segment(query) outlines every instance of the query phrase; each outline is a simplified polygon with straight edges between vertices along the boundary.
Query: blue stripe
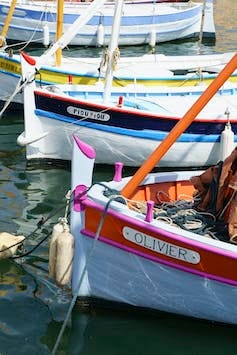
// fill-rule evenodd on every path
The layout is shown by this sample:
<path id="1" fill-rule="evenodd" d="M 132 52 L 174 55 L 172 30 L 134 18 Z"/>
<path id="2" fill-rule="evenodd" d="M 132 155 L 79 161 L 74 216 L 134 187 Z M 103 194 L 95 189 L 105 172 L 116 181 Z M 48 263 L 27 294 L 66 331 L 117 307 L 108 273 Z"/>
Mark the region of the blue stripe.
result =
<path id="1" fill-rule="evenodd" d="M 139 99 L 144 98 L 144 99 L 148 98 L 155 98 L 166 97 L 170 96 L 171 97 L 176 96 L 181 97 L 179 96 L 185 97 L 194 96 L 194 97 L 202 95 L 205 88 L 199 91 L 190 91 L 192 92 L 186 91 L 181 92 L 179 91 L 175 91 L 169 92 L 170 88 L 171 87 L 167 86 L 167 91 L 161 92 L 159 91 L 150 93 L 149 90 L 149 86 L 147 89 L 147 93 L 143 92 L 132 92 L 126 93 L 121 87 L 121 91 L 111 92 L 111 97 L 117 99 L 120 95 L 124 96 L 125 100 L 127 97 L 128 99 L 133 98 Z M 103 94 L 102 90 L 101 92 L 97 91 L 88 93 L 89 92 L 85 91 L 76 91 L 71 90 L 67 92 L 66 92 L 69 96 L 80 99 L 87 99 L 88 94 L 89 94 L 91 98 L 96 99 L 102 99 L 104 94 Z M 215 95 L 221 96 L 228 95 L 235 95 L 237 92 L 237 86 L 233 88 L 226 88 L 218 90 L 218 91 Z M 185 91 L 185 86 L 184 89 Z M 162 101 L 161 104 L 162 106 Z"/>
<path id="2" fill-rule="evenodd" d="M 148 139 L 158 141 L 163 141 L 169 132 L 156 131 L 156 132 L 149 130 L 140 130 L 138 131 L 125 129 L 112 126 L 101 125 L 97 123 L 93 123 L 80 120 L 76 121 L 72 120 L 65 116 L 59 115 L 44 111 L 40 110 L 35 110 L 35 114 L 39 116 L 44 117 L 77 126 L 79 126 L 115 134 L 122 135 L 144 139 Z M 220 142 L 220 135 L 214 135 L 190 134 L 184 133 L 178 138 L 177 142 L 194 142 L 211 143 Z M 237 135 L 235 135 L 235 142 L 237 142 Z"/>
<path id="3" fill-rule="evenodd" d="M 176 13 L 152 15 L 152 10 L 150 15 L 144 16 L 122 16 L 121 21 L 121 26 L 132 26 L 143 25 L 160 24 L 170 22 L 175 22 L 184 20 L 191 19 L 201 13 L 202 5 L 191 8 L 187 8 Z M 16 7 L 14 11 L 13 18 L 28 18 L 34 20 L 40 21 L 56 22 L 57 17 L 55 13 L 50 12 L 50 10 L 40 11 L 30 10 L 24 9 L 23 11 L 20 7 Z M 105 26 L 113 26 L 113 14 L 110 16 L 105 16 L 102 14 L 100 15 L 95 15 L 88 21 L 87 25 L 97 26 L 101 23 Z M 78 18 L 79 14 L 64 14 L 64 24 L 71 24 Z M 9 6 L 0 5 L 0 13 L 6 15 L 6 11 L 3 11 L 3 9 L 9 9 Z"/>

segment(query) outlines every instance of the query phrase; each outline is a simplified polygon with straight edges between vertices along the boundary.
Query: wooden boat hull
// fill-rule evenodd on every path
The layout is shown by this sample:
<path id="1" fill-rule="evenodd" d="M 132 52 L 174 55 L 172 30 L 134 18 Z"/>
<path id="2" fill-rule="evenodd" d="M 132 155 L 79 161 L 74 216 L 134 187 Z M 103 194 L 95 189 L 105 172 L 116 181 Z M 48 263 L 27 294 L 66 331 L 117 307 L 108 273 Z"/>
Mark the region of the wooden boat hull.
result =
<path id="1" fill-rule="evenodd" d="M 42 125 L 45 130 L 45 136 L 36 137 L 32 136 L 33 143 L 27 144 L 27 137 L 24 132 L 18 138 L 18 144 L 23 146 L 26 145 L 27 149 L 26 157 L 28 161 L 39 160 L 44 159 L 49 161 L 54 160 L 71 161 L 71 150 L 72 142 L 71 137 L 72 133 L 76 133 L 80 136 L 89 144 L 93 141 L 97 154 L 97 164 L 113 164 L 114 161 L 121 161 L 127 166 L 137 166 L 145 161 L 154 149 L 160 144 L 167 134 L 167 133 L 158 132 L 160 139 L 152 140 L 150 139 L 134 137 L 130 135 L 118 134 L 99 130 L 80 126 L 75 127 L 64 123 L 57 122 L 51 126 L 48 118 L 41 118 Z M 159 163 L 159 167 L 193 167 L 208 166 L 218 161 L 220 156 L 220 145 L 219 136 L 215 135 L 207 138 L 194 137 L 190 143 L 191 135 L 183 135 L 180 139 Z M 57 136 L 52 133 L 57 131 Z"/>
<path id="2" fill-rule="evenodd" d="M 125 87 L 128 85 L 155 87 L 169 86 L 170 87 L 177 87 L 194 86 L 203 83 L 208 84 L 213 81 L 219 71 L 230 59 L 234 53 L 224 53 L 222 54 L 183 56 L 166 56 L 157 54 L 131 58 L 121 57 L 114 74 L 113 83 L 113 87 Z M 69 58 L 63 57 L 61 67 L 55 67 L 54 59 L 40 69 L 40 75 L 36 76 L 36 85 L 63 84 L 70 82 L 76 85 L 97 85 L 104 82 L 104 71 L 99 74 L 98 69 L 101 59 L 99 58 Z M 18 84 L 21 79 L 21 72 L 20 55 L 9 56 L 8 53 L 0 52 L 0 80 L 2 84 L 0 87 L 0 101 L 7 101 L 11 96 L 11 102 L 21 104 L 23 103 L 22 91 L 18 92 L 12 97 L 16 90 Z M 230 79 L 231 82 L 237 82 L 237 76 L 235 72 Z M 33 58 L 38 59 L 38 57 Z"/>
<path id="3" fill-rule="evenodd" d="M 169 312 L 213 321 L 237 324 L 237 313 L 233 311 L 233 305 L 237 292 L 237 279 L 234 266 L 237 262 L 237 245 L 230 244 L 188 231 L 152 217 L 147 213 L 142 214 L 137 210 L 129 208 L 134 201 L 135 206 L 138 201 L 153 201 L 158 204 L 158 193 L 163 192 L 164 201 L 173 200 L 183 196 L 190 199 L 194 190 L 190 182 L 190 177 L 201 173 L 192 171 L 149 174 L 135 191 L 128 201 L 119 194 L 130 178 L 121 178 L 120 174 L 115 175 L 112 181 L 92 184 L 93 156 L 78 148 L 78 137 L 73 149 L 72 186 L 74 201 L 71 211 L 71 229 L 75 239 L 75 249 L 72 284 L 74 295 L 78 295 L 78 301 L 82 297 L 94 297 L 106 301 L 112 301 L 134 306 Z M 85 168 L 84 172 L 79 172 L 82 160 Z M 86 194 L 86 185 L 89 190 Z"/>
<path id="4" fill-rule="evenodd" d="M 32 100 L 35 105 L 26 113 L 29 101 L 25 107 L 25 130 L 18 138 L 18 143 L 26 146 L 26 156 L 28 160 L 39 159 L 52 159 L 71 160 L 72 133 L 76 133 L 88 144 L 93 144 L 97 153 L 96 162 L 102 164 L 111 164 L 115 161 L 120 161 L 129 166 L 140 166 L 157 146 L 162 142 L 169 132 L 183 116 L 186 111 L 200 95 L 206 87 L 195 87 L 190 96 L 190 88 L 180 90 L 168 88 L 164 91 L 143 89 L 139 91 L 117 89 L 112 91 L 110 103 L 103 103 L 103 87 L 89 91 L 89 86 L 74 87 L 70 85 L 61 87 L 53 86 L 48 89 L 36 89 Z M 235 85 L 227 83 L 206 106 L 161 160 L 158 166 L 167 167 L 193 167 L 208 166 L 214 164 L 221 159 L 222 146 L 221 137 L 229 118 L 231 123 L 234 139 L 233 146 L 237 140 L 237 127 L 236 94 Z M 175 106 L 176 114 L 171 111 Z M 125 100 L 119 104 L 121 97 Z M 64 87 L 64 91 L 57 90 Z M 229 111 L 230 117 L 228 117 L 227 107 Z"/>
<path id="5" fill-rule="evenodd" d="M 214 280 L 211 280 L 207 274 L 198 275 L 193 275 L 191 271 L 182 270 L 173 263 L 165 263 L 161 260 L 144 257 L 144 253 L 138 253 L 124 247 L 120 248 L 119 244 L 107 243 L 102 236 L 100 241 L 96 244 L 96 250 L 88 267 L 87 272 L 87 285 L 82 288 L 78 298 L 80 301 L 80 296 L 90 298 L 96 297 L 105 302 L 110 301 L 121 303 L 125 303 L 132 306 L 157 310 L 214 321 L 236 324 L 237 320 L 236 313 L 233 313 L 233 303 L 236 298 L 236 285 L 226 285 Z M 93 239 L 85 235 L 83 242 L 79 241 L 78 249 L 81 248 L 76 257 L 75 262 L 80 265 L 79 260 L 83 260 L 93 247 Z M 75 287 L 79 278 L 75 275 L 78 271 L 80 277 L 81 268 L 74 273 L 74 283 Z M 182 250 L 178 245 L 172 243 L 172 247 Z M 89 288 L 89 292 L 84 291 Z M 211 292 L 206 292 L 208 288 Z M 117 227 L 115 223 L 114 230 Z"/>
<path id="6" fill-rule="evenodd" d="M 134 45 L 149 44 L 152 32 L 156 33 L 156 42 L 165 42 L 179 39 L 192 38 L 198 39 L 201 27 L 202 15 L 202 4 L 198 3 L 188 3 L 184 2 L 167 4 L 150 2 L 133 4 L 129 3 L 124 3 L 123 14 L 121 21 L 119 41 L 119 45 Z M 23 3 L 16 7 L 10 22 L 7 35 L 7 39 L 19 42 L 19 38 L 23 41 L 31 41 L 35 43 L 43 43 L 44 37 L 44 29 L 47 24 L 49 33 L 50 43 L 54 42 L 56 35 L 56 25 L 57 15 L 55 2 L 47 3 L 39 1 L 35 3 Z M 93 16 L 90 20 L 71 41 L 69 45 L 86 46 L 97 46 L 100 26 L 103 26 L 103 41 L 100 45 L 109 45 L 113 19 L 114 3 L 108 3 L 103 6 L 100 12 Z M 65 32 L 78 16 L 82 16 L 87 10 L 89 3 L 77 2 L 76 3 L 66 2 L 64 6 L 64 24 L 63 32 Z M 206 5 L 205 14 L 205 20 L 203 30 L 203 38 L 208 38 L 215 39 L 215 28 L 213 16 L 213 4 L 209 0 Z M 6 15 L 9 11 L 10 5 L 8 1 L 1 1 L 0 6 L 0 28 L 3 27 Z"/>

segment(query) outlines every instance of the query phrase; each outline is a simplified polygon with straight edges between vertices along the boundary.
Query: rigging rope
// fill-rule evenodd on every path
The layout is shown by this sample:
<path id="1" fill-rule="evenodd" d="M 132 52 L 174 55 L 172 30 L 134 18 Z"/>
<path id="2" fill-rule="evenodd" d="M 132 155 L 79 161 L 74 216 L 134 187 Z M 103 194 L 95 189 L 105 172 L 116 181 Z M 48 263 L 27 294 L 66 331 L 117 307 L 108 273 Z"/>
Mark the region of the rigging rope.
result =
<path id="1" fill-rule="evenodd" d="M 72 199 L 71 198 L 71 191 L 69 190 L 65 196 L 67 201 L 66 206 L 61 206 L 61 207 L 57 209 L 46 218 L 42 217 L 40 221 L 37 223 L 37 227 L 22 241 L 18 241 L 18 242 L 12 245 L 0 250 L 0 253 L 6 251 L 15 246 L 19 246 L 24 244 L 24 241 L 28 239 L 34 235 L 38 230 L 42 228 L 42 226 L 54 216 L 58 214 L 61 210 L 65 208 L 65 213 L 63 218 L 66 219 L 67 216 L 69 212 L 69 204 L 74 200 Z M 41 241 L 34 246 L 31 250 L 24 253 L 16 256 L 12 256 L 11 259 L 16 259 L 24 257 L 30 254 L 35 250 L 49 237 L 51 232 L 49 232 Z M 80 196 L 87 192 L 88 190 L 84 191 L 86 192 L 83 191 Z"/>
<path id="2" fill-rule="evenodd" d="M 12 100 L 16 95 L 17 94 L 21 91 L 26 84 L 27 82 L 22 83 L 21 77 L 17 84 L 15 89 L 11 96 L 9 97 L 7 101 L 5 101 L 4 105 L 1 111 L 0 112 L 0 118 L 1 118 L 3 114 L 6 110 L 10 104 Z"/>
<path id="3" fill-rule="evenodd" d="M 99 225 L 95 234 L 94 240 L 85 264 L 81 274 L 81 276 L 79 280 L 78 285 L 76 288 L 75 294 L 71 302 L 67 313 L 65 319 L 61 328 L 58 336 L 51 354 L 54 355 L 56 354 L 57 350 L 62 338 L 65 329 L 67 324 L 73 308 L 76 302 L 80 288 L 84 278 L 87 269 L 94 252 L 94 250 L 100 234 L 108 209 L 112 201 L 116 200 L 118 196 L 112 196 L 108 201 L 103 211 L 103 213 L 100 220 Z"/>

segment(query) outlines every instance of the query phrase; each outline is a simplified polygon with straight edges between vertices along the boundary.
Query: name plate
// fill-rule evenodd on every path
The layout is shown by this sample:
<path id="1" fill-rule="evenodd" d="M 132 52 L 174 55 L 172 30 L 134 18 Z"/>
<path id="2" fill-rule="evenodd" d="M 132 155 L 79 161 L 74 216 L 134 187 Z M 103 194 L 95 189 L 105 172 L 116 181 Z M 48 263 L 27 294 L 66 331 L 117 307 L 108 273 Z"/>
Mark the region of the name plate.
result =
<path id="1" fill-rule="evenodd" d="M 110 115 L 103 112 L 98 112 L 84 109 L 78 108 L 72 106 L 68 106 L 67 108 L 67 112 L 70 114 L 83 118 L 96 120 L 101 121 L 105 121 L 103 122 L 109 121 L 110 117 Z"/>
<path id="2" fill-rule="evenodd" d="M 175 245 L 146 234 L 140 232 L 136 230 L 129 227 L 124 227 L 122 232 L 125 239 L 142 247 L 153 251 L 159 254 L 165 255 L 172 258 L 184 261 L 188 263 L 194 264 L 198 264 L 200 261 L 200 254 L 195 251 Z"/>

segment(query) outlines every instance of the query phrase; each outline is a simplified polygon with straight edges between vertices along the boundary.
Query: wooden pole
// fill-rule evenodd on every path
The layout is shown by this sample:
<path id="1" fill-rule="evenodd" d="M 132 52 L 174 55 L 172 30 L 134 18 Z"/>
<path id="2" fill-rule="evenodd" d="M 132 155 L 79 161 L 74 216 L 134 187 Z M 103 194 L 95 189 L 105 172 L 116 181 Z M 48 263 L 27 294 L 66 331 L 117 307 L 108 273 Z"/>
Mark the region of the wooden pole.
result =
<path id="1" fill-rule="evenodd" d="M 206 4 L 206 0 L 203 0 L 203 5 L 201 19 L 201 23 L 199 37 L 198 46 L 199 44 L 199 55 L 201 52 L 201 48 L 203 37 L 203 32 L 205 17 Z"/>
<path id="2" fill-rule="evenodd" d="M 63 33 L 63 25 L 64 7 L 64 0 L 58 0 L 57 3 L 57 26 L 56 37 L 56 41 L 58 41 L 61 37 Z M 56 52 L 56 66 L 60 66 L 61 65 L 62 57 L 62 48 L 58 48 Z"/>
<path id="3" fill-rule="evenodd" d="M 122 196 L 129 198 L 145 177 L 157 164 L 176 140 L 187 128 L 195 118 L 198 114 L 232 74 L 237 67 L 237 52 L 223 69 L 192 106 L 173 128 L 170 132 L 151 155 L 137 171 L 124 187 L 121 192 Z"/>
<path id="4" fill-rule="evenodd" d="M 7 33 L 12 16 L 17 2 L 17 0 L 12 0 L 10 8 L 6 18 L 5 21 L 2 31 L 0 41 L 0 47 L 2 47 Z"/>

